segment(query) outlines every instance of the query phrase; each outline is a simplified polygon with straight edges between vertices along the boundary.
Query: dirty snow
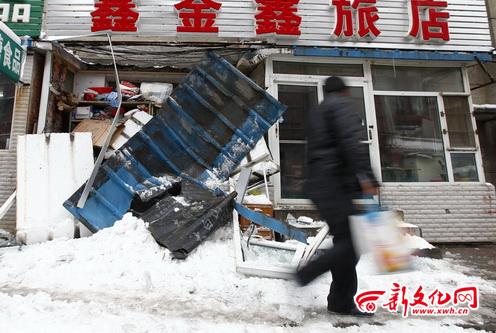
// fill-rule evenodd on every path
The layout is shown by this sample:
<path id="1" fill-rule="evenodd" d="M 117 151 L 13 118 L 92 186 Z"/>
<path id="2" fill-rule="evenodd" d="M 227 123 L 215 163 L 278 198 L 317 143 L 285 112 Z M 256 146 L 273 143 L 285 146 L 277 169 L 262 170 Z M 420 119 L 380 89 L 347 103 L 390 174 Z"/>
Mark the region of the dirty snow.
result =
<path id="1" fill-rule="evenodd" d="M 172 196 L 173 199 L 177 202 L 181 204 L 182 206 L 187 207 L 191 205 L 184 197 L 180 196 Z"/>
<path id="2" fill-rule="evenodd" d="M 163 176 L 161 177 L 153 177 L 154 182 L 151 181 L 151 179 L 145 180 L 144 184 L 147 188 L 138 192 L 138 194 L 141 200 L 146 201 L 160 193 L 162 193 L 172 187 L 174 182 L 178 181 L 178 177 L 170 176 Z M 161 185 L 157 185 L 158 182 Z"/>
<path id="3" fill-rule="evenodd" d="M 307 287 L 299 288 L 291 281 L 246 277 L 236 273 L 232 231 L 229 227 L 219 230 L 211 239 L 200 246 L 185 261 L 177 261 L 171 258 L 169 251 L 158 246 L 146 228 L 145 223 L 128 214 L 111 228 L 103 230 L 91 237 L 73 240 L 60 240 L 23 247 L 21 251 L 7 252 L 0 256 L 0 332 L 245 332 L 318 332 L 322 331 L 343 332 L 434 332 L 438 333 L 477 332 L 471 328 L 465 330 L 458 326 L 464 318 L 401 319 L 400 315 L 382 311 L 372 319 L 359 319 L 328 315 L 324 309 L 330 276 L 326 275 Z M 421 282 L 428 289 L 475 285 L 484 293 L 496 293 L 496 283 L 472 275 L 468 268 L 456 264 L 453 260 L 415 259 L 416 271 L 397 275 L 373 275 L 372 261 L 365 256 L 359 264 L 359 289 L 388 289 L 396 281 L 414 288 Z M 480 324 L 480 315 L 475 312 L 469 319 Z"/>
<path id="4" fill-rule="evenodd" d="M 277 171 L 279 168 L 275 162 L 271 161 L 266 161 L 264 162 L 256 163 L 252 168 L 253 172 L 256 172 L 262 175 L 265 169 L 266 174 L 268 173 L 272 173 L 277 172 Z"/>
<path id="5" fill-rule="evenodd" d="M 297 222 L 309 224 L 313 223 L 315 221 L 311 218 L 306 216 L 300 216 L 297 218 Z"/>

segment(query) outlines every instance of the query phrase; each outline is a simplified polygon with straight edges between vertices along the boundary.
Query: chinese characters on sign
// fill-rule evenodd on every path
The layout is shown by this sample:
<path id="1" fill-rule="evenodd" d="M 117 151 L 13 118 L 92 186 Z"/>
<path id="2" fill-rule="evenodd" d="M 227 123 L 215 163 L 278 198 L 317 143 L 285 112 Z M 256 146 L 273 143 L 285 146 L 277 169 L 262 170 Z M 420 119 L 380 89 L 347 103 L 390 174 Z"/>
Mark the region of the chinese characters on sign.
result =
<path id="1" fill-rule="evenodd" d="M 297 15 L 297 7 L 299 0 L 256 0 L 257 8 L 258 12 L 255 16 L 256 22 L 256 34 L 273 34 L 291 36 L 297 36 L 301 35 L 300 27 L 301 21 L 301 17 Z"/>
<path id="2" fill-rule="evenodd" d="M 333 34 L 338 37 L 351 37 L 354 35 L 353 16 L 354 12 L 356 15 L 356 19 L 358 27 L 357 33 L 359 37 L 371 36 L 376 37 L 380 35 L 380 31 L 375 24 L 379 19 L 378 10 L 376 6 L 376 0 L 332 0 L 332 5 L 335 6 L 335 24 Z"/>
<path id="3" fill-rule="evenodd" d="M 431 0 L 411 0 L 409 4 L 410 29 L 409 34 L 410 36 L 420 38 L 425 41 L 433 39 L 440 39 L 446 41 L 450 41 L 449 33 L 448 20 L 450 16 L 448 12 L 443 10 L 447 8 L 448 4 L 447 1 Z"/>
<path id="4" fill-rule="evenodd" d="M 7 3 L 0 3 L 0 20 L 3 22 L 11 22 L 16 23 L 20 22 L 25 23 L 29 23 L 30 21 L 31 8 L 31 4 L 12 4 L 12 14 L 11 11 L 11 4 Z"/>
<path id="5" fill-rule="evenodd" d="M 101 0 L 95 3 L 95 10 L 91 13 L 92 19 L 92 24 L 91 31 L 94 32 L 108 30 L 118 32 L 137 32 L 137 27 L 136 25 L 139 15 L 135 8 L 136 6 L 133 2 L 133 0 Z"/>
<path id="6" fill-rule="evenodd" d="M 44 0 L 3 0 L 0 4 L 0 20 L 4 23 L 18 36 L 25 36 L 38 37 L 40 33 L 42 17 L 44 10 Z"/>
<path id="7" fill-rule="evenodd" d="M 21 69 L 23 61 L 24 53 L 25 53 L 20 44 L 10 38 L 7 34 L 0 30 L 0 72 L 4 74 L 10 78 L 15 81 L 19 81 L 21 73 Z"/>
<path id="8" fill-rule="evenodd" d="M 217 15 L 217 11 L 221 8 L 221 4 L 212 0 L 184 0 L 174 6 L 178 13 L 181 24 L 182 25 L 177 27 L 178 32 L 214 33 L 216 33 L 220 30 L 214 26 Z"/>
<path id="9" fill-rule="evenodd" d="M 436 289 L 431 292 L 425 292 L 423 286 L 418 286 L 413 293 L 409 293 L 408 288 L 398 283 L 393 283 L 387 301 L 379 305 L 390 312 L 398 312 L 401 310 L 402 317 L 406 318 L 410 315 L 423 316 L 427 315 L 431 316 L 448 315 L 460 316 L 461 315 L 468 315 L 472 309 L 478 309 L 479 305 L 479 299 L 478 288 L 474 286 L 458 288 L 453 293 L 445 292 Z M 355 297 L 355 302 L 358 308 L 362 311 L 373 313 L 377 311 L 379 299 L 386 293 L 385 289 L 362 292 Z"/>
<path id="10" fill-rule="evenodd" d="M 334 27 L 331 32 L 332 36 L 344 39 L 350 39 L 377 38 L 381 33 L 379 25 L 381 18 L 377 0 L 324 0 L 334 12 Z M 301 35 L 302 17 L 298 15 L 299 0 L 254 0 L 255 10 L 253 14 L 256 35 L 264 36 L 273 35 L 284 37 L 297 37 Z M 409 15 L 409 26 L 406 35 L 422 41 L 438 40 L 443 41 L 449 41 L 450 37 L 448 21 L 450 15 L 447 10 L 448 2 L 443 0 L 406 0 L 405 9 Z M 178 23 L 175 31 L 183 33 L 219 33 L 219 28 L 216 23 L 222 3 L 214 0 L 183 0 L 176 2 L 173 6 L 177 13 Z M 92 32 L 109 30 L 119 32 L 136 32 L 139 13 L 136 7 L 135 0 L 96 0 L 95 9 L 92 13 Z"/>

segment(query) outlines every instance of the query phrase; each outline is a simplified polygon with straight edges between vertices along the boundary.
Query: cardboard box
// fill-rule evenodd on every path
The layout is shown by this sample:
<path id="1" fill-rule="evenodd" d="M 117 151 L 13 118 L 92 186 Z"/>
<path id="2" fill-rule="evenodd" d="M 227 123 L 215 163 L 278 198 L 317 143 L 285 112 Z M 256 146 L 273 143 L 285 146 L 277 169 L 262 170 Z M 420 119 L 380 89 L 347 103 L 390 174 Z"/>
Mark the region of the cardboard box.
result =
<path id="1" fill-rule="evenodd" d="M 91 114 L 91 106 L 81 106 L 76 108 L 75 117 L 75 119 L 86 119 L 90 118 Z"/>
<path id="2" fill-rule="evenodd" d="M 74 129 L 73 132 L 92 132 L 92 138 L 93 146 L 102 147 L 104 143 L 108 133 L 111 127 L 112 121 L 110 120 L 101 120 L 85 119 L 78 124 Z M 114 133 L 110 143 L 114 141 L 122 130 L 118 127 Z"/>

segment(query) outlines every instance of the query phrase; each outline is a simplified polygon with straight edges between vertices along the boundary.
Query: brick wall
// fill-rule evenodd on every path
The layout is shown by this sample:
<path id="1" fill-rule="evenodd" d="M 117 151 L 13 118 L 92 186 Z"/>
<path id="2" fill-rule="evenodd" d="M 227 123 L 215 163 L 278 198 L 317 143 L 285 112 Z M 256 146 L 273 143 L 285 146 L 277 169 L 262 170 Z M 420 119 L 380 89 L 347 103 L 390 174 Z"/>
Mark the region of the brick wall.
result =
<path id="1" fill-rule="evenodd" d="M 496 242 L 496 198 L 494 185 L 488 184 L 437 184 L 384 184 L 380 195 L 381 205 L 390 209 L 402 209 L 405 213 L 405 221 L 419 226 L 425 239 L 431 242 Z"/>

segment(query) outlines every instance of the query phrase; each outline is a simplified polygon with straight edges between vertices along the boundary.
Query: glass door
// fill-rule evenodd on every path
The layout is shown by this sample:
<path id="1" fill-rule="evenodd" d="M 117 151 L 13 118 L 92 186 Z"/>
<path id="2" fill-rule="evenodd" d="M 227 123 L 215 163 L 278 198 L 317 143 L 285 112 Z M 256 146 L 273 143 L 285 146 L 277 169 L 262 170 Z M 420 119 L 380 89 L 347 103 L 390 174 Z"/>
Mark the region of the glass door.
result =
<path id="1" fill-rule="evenodd" d="M 305 199 L 304 186 L 306 175 L 306 130 L 308 113 L 324 99 L 323 86 L 326 78 L 322 78 L 311 82 L 276 82 L 273 93 L 277 99 L 289 108 L 275 128 L 271 136 L 271 149 L 281 168 L 281 172 L 273 178 L 275 189 L 275 200 L 277 204 L 300 205 L 311 204 Z M 363 79 L 353 78 L 345 78 L 350 90 L 351 96 L 355 104 L 355 110 L 362 120 L 363 138 L 362 142 L 370 147 L 369 156 L 375 151 L 374 142 L 374 122 L 369 115 L 371 111 L 367 110 L 368 101 L 367 87 Z M 275 140 L 272 139 L 275 135 Z"/>
<path id="2" fill-rule="evenodd" d="M 279 135 L 279 152 L 281 172 L 280 175 L 280 192 L 281 198 L 290 199 L 304 199 L 303 188 L 306 175 L 306 152 L 307 148 L 306 136 L 307 116 L 310 111 L 318 105 L 319 101 L 318 85 L 293 85 L 279 84 L 278 91 L 279 100 L 288 107 L 279 126 L 278 137 Z"/>

